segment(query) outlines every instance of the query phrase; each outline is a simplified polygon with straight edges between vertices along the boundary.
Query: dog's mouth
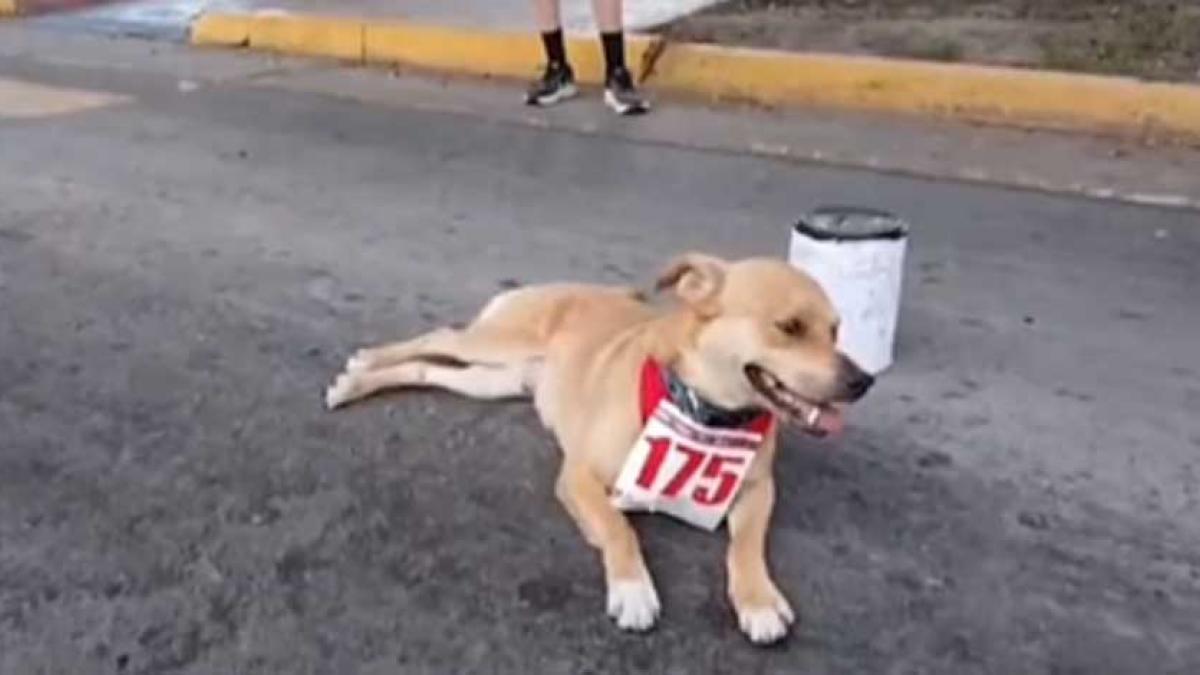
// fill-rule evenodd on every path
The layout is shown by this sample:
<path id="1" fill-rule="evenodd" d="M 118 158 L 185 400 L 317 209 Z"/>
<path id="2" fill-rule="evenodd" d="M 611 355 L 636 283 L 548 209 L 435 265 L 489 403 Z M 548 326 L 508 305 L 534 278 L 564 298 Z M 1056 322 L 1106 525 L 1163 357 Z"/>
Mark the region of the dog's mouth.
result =
<path id="1" fill-rule="evenodd" d="M 755 364 L 749 364 L 744 367 L 745 375 L 756 391 L 779 413 L 787 418 L 790 422 L 799 424 L 806 432 L 815 436 L 822 437 L 840 433 L 843 427 L 843 416 L 840 409 L 831 404 L 811 401 L 785 385 L 782 380 L 767 370 Z"/>

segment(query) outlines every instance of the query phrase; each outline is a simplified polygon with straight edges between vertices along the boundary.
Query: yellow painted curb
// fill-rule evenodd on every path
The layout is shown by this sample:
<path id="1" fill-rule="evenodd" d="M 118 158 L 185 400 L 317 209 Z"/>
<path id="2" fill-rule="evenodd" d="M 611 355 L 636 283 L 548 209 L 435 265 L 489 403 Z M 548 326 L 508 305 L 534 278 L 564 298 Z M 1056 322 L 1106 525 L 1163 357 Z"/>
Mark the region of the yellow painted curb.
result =
<path id="1" fill-rule="evenodd" d="M 249 45 L 250 27 L 253 21 L 252 17 L 245 15 L 217 14 L 203 14 L 192 24 L 190 38 L 191 44 L 206 46 L 219 46 L 242 47 Z"/>
<path id="2" fill-rule="evenodd" d="M 0 0 L 0 17 L 9 16 L 17 15 L 17 9 L 16 0 Z"/>
<path id="3" fill-rule="evenodd" d="M 255 17 L 249 27 L 249 47 L 283 53 L 335 58 L 363 62 L 364 22 L 356 19 L 310 15 L 265 15 Z"/>
<path id="4" fill-rule="evenodd" d="M 290 54 L 327 57 L 362 62 L 364 24 L 362 20 L 329 16 L 310 15 L 205 13 L 191 25 L 191 44 L 211 46 L 248 46 L 255 49 Z"/>
<path id="5" fill-rule="evenodd" d="M 420 25 L 398 22 L 368 23 L 366 30 L 365 57 L 367 62 L 401 63 L 430 69 L 490 76 L 527 78 L 536 74 L 544 59 L 543 48 L 535 33 L 511 33 Z M 572 37 L 568 39 L 567 48 L 577 79 L 585 83 L 598 83 L 603 81 L 603 56 L 597 38 Z M 656 37 L 630 36 L 627 42 L 628 57 L 633 64 L 644 64 L 659 41 Z"/>
<path id="6" fill-rule="evenodd" d="M 1042 71 L 836 55 L 796 53 L 688 44 L 668 45 L 656 63 L 650 78 L 658 88 L 773 105 L 809 105 L 921 114 L 1020 126 L 1176 136 L 1200 139 L 1200 86 L 1145 82 L 1134 79 Z"/>
<path id="7" fill-rule="evenodd" d="M 665 90 L 772 105 L 804 105 L 895 112 L 1022 126 L 1178 138 L 1200 143 L 1200 87 L 1113 77 L 854 56 L 786 52 L 692 44 L 666 44 L 653 36 L 631 36 L 628 45 L 631 61 L 650 84 Z M 367 63 L 397 63 L 443 71 L 499 77 L 531 77 L 544 58 L 535 33 L 511 33 L 315 15 L 208 13 L 193 23 L 191 41 L 199 45 L 243 46 L 291 54 L 330 57 Z M 571 37 L 568 46 L 578 79 L 594 84 L 602 79 L 602 55 L 596 38 Z"/>
<path id="8" fill-rule="evenodd" d="M 488 76 L 528 78 L 536 74 L 543 61 L 542 46 L 534 33 L 510 33 L 471 29 L 448 28 L 394 21 L 375 21 L 314 15 L 217 13 L 205 13 L 191 25 L 191 42 L 196 45 L 217 46 L 242 46 L 296 55 L 323 56 L 372 63 L 394 63 L 445 71 Z M 597 83 L 603 80 L 603 55 L 597 40 L 591 37 L 570 37 L 567 45 L 578 80 L 587 83 Z M 627 41 L 627 52 L 632 64 L 646 64 L 660 42 L 658 38 L 631 35 Z"/>

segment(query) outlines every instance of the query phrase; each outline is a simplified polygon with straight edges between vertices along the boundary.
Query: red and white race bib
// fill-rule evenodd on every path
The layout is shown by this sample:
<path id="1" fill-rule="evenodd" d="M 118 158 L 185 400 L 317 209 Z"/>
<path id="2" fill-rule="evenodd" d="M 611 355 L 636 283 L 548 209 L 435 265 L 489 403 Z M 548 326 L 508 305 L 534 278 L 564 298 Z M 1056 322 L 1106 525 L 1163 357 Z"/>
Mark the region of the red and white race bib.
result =
<path id="1" fill-rule="evenodd" d="M 613 504 L 622 510 L 666 513 L 705 530 L 715 530 L 725 518 L 763 441 L 771 421 L 769 415 L 759 418 L 745 428 L 722 428 L 703 425 L 690 418 L 666 397 L 661 371 L 652 361 L 643 369 L 642 404 L 645 424 L 617 479 L 613 492 Z"/>

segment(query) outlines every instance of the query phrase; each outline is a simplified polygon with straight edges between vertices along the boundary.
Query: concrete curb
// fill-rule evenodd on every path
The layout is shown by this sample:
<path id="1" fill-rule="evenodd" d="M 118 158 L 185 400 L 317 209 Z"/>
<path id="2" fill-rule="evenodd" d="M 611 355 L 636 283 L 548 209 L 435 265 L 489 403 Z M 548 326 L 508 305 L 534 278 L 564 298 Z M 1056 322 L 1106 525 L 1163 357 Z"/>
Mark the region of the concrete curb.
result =
<path id="1" fill-rule="evenodd" d="M 798 105 L 893 112 L 1013 126 L 1105 133 L 1200 144 L 1200 86 L 1154 83 L 1127 78 L 828 54 L 802 53 L 665 42 L 654 36 L 632 36 L 629 53 L 641 80 L 665 91 L 778 106 Z M 248 14 L 207 13 L 192 24 L 192 44 L 246 47 L 296 55 L 323 56 L 361 63 L 401 64 L 472 75 L 528 78 L 535 75 L 543 55 L 535 35 L 421 25 L 400 21 L 270 13 Z M 601 81 L 601 55 L 596 39 L 573 36 L 568 46 L 580 81 L 594 83 Z"/>
<path id="2" fill-rule="evenodd" d="M 212 13 L 200 16 L 191 26 L 191 44 L 206 46 L 244 47 L 286 54 L 335 58 L 356 63 L 401 64 L 441 71 L 483 76 L 529 78 L 535 75 L 542 60 L 541 46 L 535 35 L 460 28 L 449 28 L 386 20 L 365 20 L 332 16 L 272 14 L 234 14 Z M 597 39 L 571 36 L 567 45 L 577 77 L 582 83 L 596 84 L 603 80 L 603 58 Z M 629 58 L 644 74 L 662 42 L 654 37 L 631 36 L 627 42 Z"/>

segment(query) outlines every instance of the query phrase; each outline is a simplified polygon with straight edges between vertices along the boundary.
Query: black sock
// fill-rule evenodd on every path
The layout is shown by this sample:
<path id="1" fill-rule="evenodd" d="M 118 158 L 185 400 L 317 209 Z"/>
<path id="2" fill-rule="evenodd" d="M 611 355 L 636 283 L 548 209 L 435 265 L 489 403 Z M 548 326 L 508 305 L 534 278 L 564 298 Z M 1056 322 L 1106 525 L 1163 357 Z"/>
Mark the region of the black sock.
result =
<path id="1" fill-rule="evenodd" d="M 610 76 L 616 71 L 620 69 L 625 69 L 625 60 L 623 31 L 601 33 L 601 40 L 603 48 L 606 66 L 606 76 Z"/>
<path id="2" fill-rule="evenodd" d="M 553 31 L 543 32 L 541 35 L 549 67 L 552 68 L 566 66 L 566 58 L 563 32 L 561 27 Z"/>

